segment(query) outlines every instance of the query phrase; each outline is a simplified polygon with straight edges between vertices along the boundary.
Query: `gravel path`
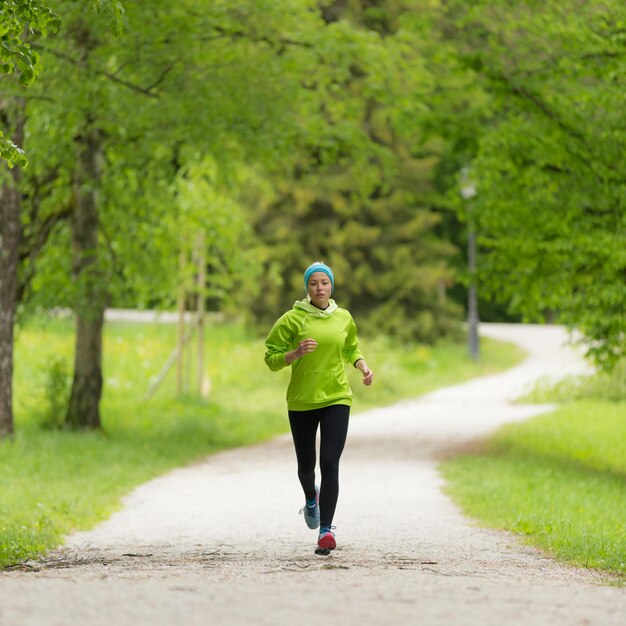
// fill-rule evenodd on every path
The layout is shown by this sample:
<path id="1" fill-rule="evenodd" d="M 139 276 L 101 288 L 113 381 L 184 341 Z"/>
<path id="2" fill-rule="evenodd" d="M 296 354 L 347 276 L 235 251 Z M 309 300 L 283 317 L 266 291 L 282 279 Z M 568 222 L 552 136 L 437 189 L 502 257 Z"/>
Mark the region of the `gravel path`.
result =
<path id="1" fill-rule="evenodd" d="M 0 573 L 0 624 L 25 626 L 223 624 L 283 625 L 321 620 L 329 624 L 548 625 L 626 625 L 626 588 L 607 585 L 608 579 L 596 573 L 562 566 L 506 533 L 482 529 L 464 517 L 443 494 L 436 464 L 441 455 L 490 431 L 503 422 L 524 419 L 546 410 L 545 406 L 510 405 L 509 401 L 541 376 L 557 377 L 585 368 L 579 357 L 563 344 L 566 334 L 558 327 L 482 325 L 481 334 L 517 342 L 531 354 L 523 364 L 503 374 L 483 378 L 435 392 L 418 400 L 354 415 L 342 464 L 342 491 L 335 521 L 339 548 L 328 558 L 313 555 L 315 535 L 297 514 L 302 501 L 290 437 L 280 437 L 267 444 L 224 452 L 140 486 L 126 498 L 124 509 L 92 531 L 69 536 L 65 547 L 28 570 Z"/>

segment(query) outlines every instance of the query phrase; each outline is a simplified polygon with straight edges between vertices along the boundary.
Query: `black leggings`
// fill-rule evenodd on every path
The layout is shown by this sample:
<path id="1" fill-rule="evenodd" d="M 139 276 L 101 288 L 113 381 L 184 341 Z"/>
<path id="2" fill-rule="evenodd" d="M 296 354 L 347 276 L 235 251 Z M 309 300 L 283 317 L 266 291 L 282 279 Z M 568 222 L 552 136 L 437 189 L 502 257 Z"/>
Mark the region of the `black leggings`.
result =
<path id="1" fill-rule="evenodd" d="M 345 405 L 332 405 L 324 408 L 305 411 L 289 411 L 289 418 L 298 464 L 298 476 L 307 499 L 312 500 L 315 496 L 316 435 L 319 424 L 321 433 L 320 458 L 321 482 L 319 500 L 321 526 L 330 526 L 334 517 L 339 491 L 339 462 L 347 436 L 350 407 Z"/>

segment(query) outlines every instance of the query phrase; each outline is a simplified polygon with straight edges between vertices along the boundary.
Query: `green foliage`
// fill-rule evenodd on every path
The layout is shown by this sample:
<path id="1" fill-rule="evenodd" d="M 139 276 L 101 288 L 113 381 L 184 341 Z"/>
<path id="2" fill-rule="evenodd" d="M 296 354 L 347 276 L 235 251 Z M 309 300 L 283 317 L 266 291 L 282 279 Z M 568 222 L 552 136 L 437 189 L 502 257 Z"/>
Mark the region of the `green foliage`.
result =
<path id="1" fill-rule="evenodd" d="M 61 15 L 70 10 L 68 6 L 54 0 L 44 3 L 34 0 L 5 0 L 0 11 L 0 75 L 4 75 L 16 73 L 18 87 L 29 87 L 36 81 L 42 68 L 41 55 L 36 49 L 40 40 L 60 31 L 62 23 Z M 114 32 L 121 34 L 125 12 L 123 4 L 117 0 L 90 0 L 91 10 L 107 16 Z M 10 167 L 17 165 L 25 166 L 27 161 L 24 151 L 4 137 L 0 130 L 0 159 L 6 160 Z M 21 95 L 20 90 L 11 85 L 11 91 Z M 4 102 L 0 109 L 0 114 L 6 105 Z M 56 7 L 50 5 L 59 5 L 60 13 Z M 73 0 L 74 5 L 79 4 Z"/>
<path id="2" fill-rule="evenodd" d="M 625 137 L 621 120 L 624 64 L 622 27 L 624 16 L 622 2 L 547 2 L 529 9 L 528 2 L 450 2 L 451 26 L 454 34 L 456 59 L 484 96 L 460 135 L 466 137 L 478 194 L 472 201 L 483 253 L 480 263 L 482 287 L 530 320 L 540 320 L 555 311 L 561 321 L 582 331 L 588 342 L 588 353 L 599 366 L 610 369 L 624 353 L 626 285 L 623 274 L 626 270 L 624 170 L 620 156 Z"/>
<path id="3" fill-rule="evenodd" d="M 5 0 L 0 11 L 0 75 L 17 74 L 19 86 L 27 87 L 33 84 L 41 69 L 40 56 L 31 46 L 27 40 L 28 34 L 38 31 L 44 36 L 51 32 L 56 32 L 59 27 L 60 21 L 57 15 L 49 8 L 36 0 Z M 23 150 L 5 137 L 0 129 L 0 160 L 5 160 L 11 168 L 17 165 L 25 165 L 27 161 Z M 0 106 L 0 115 L 6 106 L 4 101 Z M 7 121 L 2 114 L 3 125 Z"/>
<path id="4" fill-rule="evenodd" d="M 215 160 L 207 157 L 201 162 L 191 163 L 179 173 L 175 181 L 177 207 L 176 218 L 179 224 L 178 232 L 187 233 L 187 246 L 193 246 L 193 233 L 202 233 L 204 243 L 205 263 L 207 275 L 206 286 L 201 295 L 211 310 L 222 310 L 243 305 L 247 309 L 247 303 L 254 289 L 259 270 L 256 260 L 256 244 L 248 220 L 247 211 L 236 199 L 236 188 L 247 176 L 246 168 L 242 165 L 231 169 L 227 178 Z"/>
<path id="5" fill-rule="evenodd" d="M 467 211 L 458 194 L 458 170 L 471 163 L 479 194 L 471 201 L 480 236 L 481 294 L 500 299 L 529 320 L 553 314 L 584 332 L 598 361 L 610 368 L 624 348 L 625 262 L 622 158 L 620 5 L 616 3 L 548 2 L 530 12 L 525 2 L 427 0 L 240 2 L 195 0 L 136 2 L 49 0 L 50 9 L 64 20 L 56 35 L 28 40 L 47 68 L 28 92 L 26 144 L 31 163 L 24 177 L 21 295 L 33 307 L 74 306 L 85 277 L 72 280 L 71 235 L 67 219 L 72 215 L 79 143 L 93 131 L 102 139 L 100 178 L 83 184 L 98 191 L 100 238 L 94 275 L 103 276 L 111 304 L 145 307 L 170 306 L 179 283 L 191 270 L 177 271 L 180 250 L 193 245 L 198 230 L 206 231 L 209 278 L 206 303 L 212 308 L 249 308 L 264 326 L 302 294 L 301 271 L 311 260 L 324 259 L 337 270 L 337 301 L 353 311 L 361 329 L 391 334 L 409 343 L 458 333 L 464 295 L 462 288 Z M 17 154 L 9 144 L 0 144 L 3 155 Z"/>
<path id="6" fill-rule="evenodd" d="M 287 372 L 272 373 L 263 365 L 263 341 L 250 335 L 242 325 L 215 325 L 207 329 L 205 352 L 212 389 L 209 402 L 192 395 L 177 400 L 173 372 L 150 402 L 143 399 L 151 378 L 157 374 L 176 341 L 177 327 L 157 324 L 107 324 L 104 339 L 105 367 L 105 390 L 103 402 L 104 433 L 40 430 L 38 421 L 46 402 L 46 387 L 50 369 L 44 363 L 71 359 L 73 328 L 71 320 L 36 318 L 19 328 L 17 340 L 15 389 L 17 433 L 14 441 L 0 441 L 0 568 L 41 554 L 60 543 L 63 536 L 74 530 L 89 528 L 119 507 L 121 498 L 131 488 L 177 466 L 224 448 L 259 442 L 288 429 L 285 398 Z M 464 356 L 465 347 L 448 344 L 434 347 L 398 345 L 382 337 L 363 342 L 371 365 L 377 372 L 377 383 L 367 390 L 355 380 L 355 411 L 428 391 L 444 383 L 452 383 L 492 369 L 500 369 L 520 360 L 518 351 L 505 344 L 488 343 L 484 362 L 478 366 Z M 62 365 L 54 379 L 61 383 Z"/>
<path id="7" fill-rule="evenodd" d="M 44 391 L 45 391 L 45 408 L 41 423 L 44 428 L 53 429 L 61 429 L 64 425 L 70 393 L 71 381 L 72 380 L 67 360 L 59 355 L 55 355 L 49 359 Z"/>
<path id="8" fill-rule="evenodd" d="M 19 74 L 19 83 L 25 86 L 31 85 L 36 78 L 41 68 L 39 55 L 23 38 L 25 32 L 31 32 L 38 30 L 44 37 L 50 32 L 58 31 L 60 24 L 59 17 L 47 6 L 36 0 L 6 0 L 0 12 L 0 73 L 9 74 L 15 71 Z"/>
<path id="9" fill-rule="evenodd" d="M 412 203 L 406 190 L 399 189 L 384 198 L 361 201 L 357 198 L 348 199 L 352 180 L 349 174 L 331 181 L 323 179 L 316 184 L 312 181 L 283 187 L 285 195 L 258 210 L 254 217 L 256 230 L 268 248 L 266 255 L 267 278 L 263 292 L 253 303 L 257 315 L 266 322 L 278 311 L 290 307 L 294 300 L 303 296 L 302 274 L 306 266 L 314 260 L 323 260 L 333 266 L 336 276 L 336 298 L 340 305 L 350 308 L 364 329 L 392 335 L 404 341 L 420 340 L 431 341 L 444 335 L 454 335 L 460 312 L 445 295 L 445 289 L 452 283 L 452 273 L 445 263 L 453 248 L 433 235 L 432 228 L 438 221 L 437 215 Z"/>
<path id="10" fill-rule="evenodd" d="M 485 524 L 523 534 L 528 542 L 543 548 L 558 558 L 580 566 L 603 569 L 626 576 L 626 529 L 623 512 L 626 505 L 626 497 L 623 486 L 626 473 L 626 405 L 598 400 L 587 400 L 570 404 L 555 412 L 520 424 L 505 426 L 489 441 L 484 450 L 474 455 L 461 457 L 445 463 L 442 471 L 449 482 L 448 489 L 470 515 L 476 516 Z"/>
<path id="11" fill-rule="evenodd" d="M 449 263 L 456 251 L 446 240 L 441 214 L 431 208 L 435 162 L 418 128 L 414 112 L 422 108 L 421 93 L 433 78 L 421 65 L 420 52 L 400 25 L 413 3 L 386 3 L 373 12 L 355 2 L 347 9 L 326 4 L 319 13 L 314 2 L 215 4 L 199 13 L 197 0 L 172 5 L 168 2 L 134 3 L 126 7 L 123 32 L 115 38 L 107 27 L 110 17 L 69 2 L 57 2 L 54 9 L 64 16 L 63 31 L 46 43 L 47 71 L 29 108 L 28 149 L 37 167 L 27 174 L 25 220 L 26 242 L 39 241 L 39 224 L 57 223 L 46 231 L 47 245 L 43 253 L 24 255 L 23 276 L 30 286 L 24 293 L 33 306 L 74 306 L 85 277 L 70 282 L 70 231 L 61 223 L 71 214 L 78 139 L 95 126 L 103 138 L 102 180 L 92 182 L 99 191 L 101 239 L 94 275 L 104 276 L 111 302 L 131 306 L 169 306 L 181 277 L 174 270 L 184 234 L 200 227 L 212 233 L 214 244 L 208 244 L 211 308 L 253 300 L 254 313 L 265 323 L 300 294 L 300 270 L 313 258 L 323 257 L 337 268 L 342 303 L 358 314 L 364 328 L 393 334 L 405 341 L 434 339 L 457 332 L 460 309 L 446 294 L 455 279 Z M 209 176 L 197 173 L 208 164 L 213 170 Z M 262 270 L 266 275 L 262 287 L 257 277 Z"/>
<path id="12" fill-rule="evenodd" d="M 112 32 L 117 35 L 121 35 L 124 27 L 124 20 L 126 13 L 123 3 L 117 0 L 90 0 L 91 11 L 108 16 L 112 18 L 110 22 Z"/>
<path id="13" fill-rule="evenodd" d="M 24 293 L 34 306 L 74 305 L 80 281 L 67 281 L 71 268 L 69 230 L 61 223 L 71 214 L 76 156 L 79 139 L 96 127 L 103 140 L 101 180 L 91 182 L 98 190 L 101 236 L 95 275 L 104 276 L 112 303 L 167 306 L 176 292 L 178 257 L 184 237 L 193 242 L 197 229 L 206 230 L 211 307 L 234 301 L 237 293 L 254 292 L 258 245 L 253 244 L 236 189 L 244 178 L 290 160 L 294 143 L 317 140 L 317 133 L 325 133 L 327 123 L 317 112 L 324 91 L 346 68 L 332 66 L 351 45 L 349 27 L 329 33 L 311 3 L 212 3 L 210 10 L 195 0 L 173 4 L 164 1 L 127 5 L 123 32 L 116 38 L 106 26 L 110 17 L 66 1 L 56 3 L 64 17 L 63 30 L 46 44 L 48 67 L 43 80 L 36 86 L 39 97 L 29 102 L 28 149 L 36 163 L 36 171 L 28 172 L 25 187 L 28 205 L 23 212 L 27 242 L 37 241 L 37 226 L 51 219 L 57 226 L 46 229 L 47 245 L 43 254 L 24 254 L 23 276 L 31 285 Z M 319 91 L 304 83 L 314 76 L 319 83 Z"/>
<path id="14" fill-rule="evenodd" d="M 610 366 L 623 344 L 623 203 L 619 154 L 622 137 L 619 112 L 621 68 L 618 2 L 613 1 L 597 12 L 598 3 L 548 3 L 529 13 L 524 2 L 440 2 L 429 0 L 362 2 L 213 2 L 208 9 L 196 0 L 128 4 L 102 0 L 85 3 L 58 0 L 48 4 L 64 21 L 58 36 L 31 42 L 46 59 L 46 73 L 28 106 L 28 151 L 38 163 L 26 182 L 25 230 L 68 211 L 77 141 L 88 127 L 97 127 L 105 138 L 101 187 L 103 246 L 101 262 L 115 301 L 167 302 L 180 240 L 180 221 L 167 215 L 180 210 L 175 180 L 207 159 L 220 167 L 211 184 L 232 203 L 248 207 L 259 244 L 246 246 L 252 264 L 232 255 L 227 265 L 261 267 L 269 277 L 256 313 L 284 309 L 299 291 L 299 268 L 318 256 L 334 264 L 349 281 L 342 288 L 342 301 L 360 313 L 365 324 L 405 337 L 435 337 L 454 330 L 463 293 L 451 290 L 463 267 L 464 208 L 459 204 L 457 170 L 471 162 L 480 193 L 473 202 L 481 233 L 481 293 L 500 298 L 531 320 L 556 310 L 564 321 L 580 327 L 592 341 L 591 352 Z M 69 271 L 67 234 L 54 232 L 55 248 L 41 264 L 59 278 Z M 52 297 L 74 288 L 45 279 L 36 283 L 40 304 L 47 284 Z M 223 185 L 229 170 L 254 172 L 255 181 Z M 218 288 L 223 294 L 255 279 L 242 268 L 239 278 Z M 33 256 L 24 253 L 26 277 L 34 272 Z M 147 260 L 138 273 L 141 242 Z M 1 153 L 17 156 L 8 142 Z M 42 213 L 32 219 L 35 200 Z M 231 273 L 215 271 L 216 281 Z M 31 0 L 11 5 L 36 6 Z"/>
<path id="15" fill-rule="evenodd" d="M 324 260 L 334 267 L 337 278 L 337 300 L 358 316 L 360 328 L 392 335 L 404 341 L 433 341 L 442 336 L 453 336 L 459 327 L 460 309 L 446 294 L 455 279 L 449 262 L 457 250 L 437 232 L 443 220 L 440 213 L 432 209 L 434 168 L 436 163 L 414 118 L 423 105 L 422 93 L 433 77 L 421 66 L 419 50 L 398 26 L 404 3 L 379 3 L 375 10 L 360 2 L 348 3 L 323 3 L 322 14 L 329 23 L 327 39 L 319 44 L 318 55 L 337 70 L 332 74 L 313 73 L 308 83 L 322 94 L 321 109 L 311 119 L 318 127 L 314 135 L 295 148 L 293 169 L 269 186 L 247 190 L 247 202 L 256 208 L 252 216 L 256 233 L 264 245 L 263 265 L 267 278 L 263 291 L 253 304 L 256 313 L 266 324 L 274 313 L 289 307 L 302 292 L 302 271 L 312 260 Z"/>
<path id="16" fill-rule="evenodd" d="M 355 31 L 347 23 L 327 28 L 312 3 L 295 0 L 289 3 L 215 2 L 208 8 L 197 0 L 132 3 L 125 8 L 123 31 L 109 28 L 111 13 L 120 16 L 113 4 L 104 12 L 102 2 L 81 4 L 67 0 L 58 0 L 53 7 L 64 17 L 60 32 L 38 48 L 47 55 L 49 67 L 27 104 L 28 152 L 37 157 L 37 169 L 24 182 L 24 228 L 28 233 L 22 275 L 21 300 L 42 306 L 66 305 L 87 315 L 91 307 L 123 301 L 153 306 L 168 305 L 175 290 L 171 286 L 187 278 L 188 271 L 174 272 L 179 252 L 196 239 L 195 229 L 205 232 L 210 278 L 205 296 L 214 308 L 242 302 L 260 267 L 236 196 L 222 180 L 231 172 L 245 171 L 249 161 L 261 170 L 290 163 L 293 145 L 319 144 L 326 160 L 336 161 L 345 145 L 356 155 L 363 139 L 353 124 L 342 124 L 340 117 L 349 110 L 339 105 L 330 121 L 320 112 L 327 93 L 340 86 L 350 71 L 345 59 L 356 59 L 357 45 L 373 48 L 377 37 Z M 63 223 L 87 204 L 96 205 L 90 231 L 79 231 L 80 218 Z M 370 70 L 383 75 L 372 49 L 368 55 Z M 202 192 L 211 202 L 199 220 Z M 81 255 L 82 240 L 99 231 Z M 52 187 L 53 196 L 41 191 Z"/>
<path id="17" fill-rule="evenodd" d="M 0 130 L 0 159 L 5 160 L 11 168 L 17 165 L 26 166 L 27 160 L 24 151 L 21 149 L 11 141 L 7 139 Z"/>

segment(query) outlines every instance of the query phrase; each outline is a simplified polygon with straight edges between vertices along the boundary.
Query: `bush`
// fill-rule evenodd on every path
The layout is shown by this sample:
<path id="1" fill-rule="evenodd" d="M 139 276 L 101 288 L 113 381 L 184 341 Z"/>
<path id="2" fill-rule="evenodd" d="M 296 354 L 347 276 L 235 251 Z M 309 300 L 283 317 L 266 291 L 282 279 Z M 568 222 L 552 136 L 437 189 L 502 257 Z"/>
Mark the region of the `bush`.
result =
<path id="1" fill-rule="evenodd" d="M 65 359 L 57 355 L 52 357 L 48 360 L 46 378 L 44 389 L 45 393 L 45 409 L 41 421 L 42 427 L 46 429 L 62 429 L 65 424 L 65 417 L 68 405 L 71 388 L 71 376 L 69 371 L 69 367 Z"/>

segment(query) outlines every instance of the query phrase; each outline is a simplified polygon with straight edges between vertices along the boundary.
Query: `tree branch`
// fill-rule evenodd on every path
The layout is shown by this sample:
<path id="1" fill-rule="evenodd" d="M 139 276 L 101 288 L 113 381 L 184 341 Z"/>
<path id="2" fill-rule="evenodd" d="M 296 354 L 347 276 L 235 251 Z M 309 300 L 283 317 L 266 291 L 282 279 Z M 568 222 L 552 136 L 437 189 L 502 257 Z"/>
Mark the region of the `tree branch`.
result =
<path id="1" fill-rule="evenodd" d="M 161 84 L 177 62 L 175 60 L 168 65 L 154 83 L 146 87 L 133 83 L 111 73 L 98 69 L 94 70 L 95 74 L 102 76 L 127 88 L 148 97 L 157 99 L 161 96 L 153 90 Z M 73 65 L 78 67 L 85 68 L 86 64 L 66 54 L 51 48 L 39 45 L 38 49 L 43 52 L 49 53 L 56 57 Z"/>
<path id="2" fill-rule="evenodd" d="M 22 244 L 19 251 L 19 261 L 22 267 L 27 260 L 28 262 L 24 272 L 20 275 L 17 290 L 17 302 L 23 302 L 27 290 L 36 272 L 35 269 L 36 260 L 44 247 L 56 225 L 70 217 L 72 209 L 72 202 L 70 201 L 57 212 L 47 216 L 44 220 L 39 222 L 40 226 L 31 236 L 22 240 Z"/>

